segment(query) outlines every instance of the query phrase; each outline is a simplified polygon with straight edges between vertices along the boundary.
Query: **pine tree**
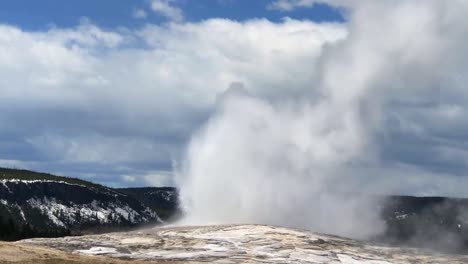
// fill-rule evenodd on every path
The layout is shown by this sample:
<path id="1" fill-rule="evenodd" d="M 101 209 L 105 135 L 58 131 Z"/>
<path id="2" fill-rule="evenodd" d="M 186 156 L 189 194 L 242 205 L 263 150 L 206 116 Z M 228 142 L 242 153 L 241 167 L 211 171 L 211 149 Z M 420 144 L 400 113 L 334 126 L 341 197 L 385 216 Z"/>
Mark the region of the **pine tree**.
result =
<path id="1" fill-rule="evenodd" d="M 7 236 L 7 240 L 15 240 L 18 236 L 18 231 L 16 226 L 12 218 L 9 218 L 8 220 L 7 231 L 6 229 Z"/>
<path id="2" fill-rule="evenodd" d="M 3 239 L 1 240 L 5 239 L 6 231 L 6 226 L 4 224 L 3 218 L 0 214 L 0 239 Z"/>
<path id="3" fill-rule="evenodd" d="M 75 213 L 75 219 L 78 224 L 81 222 L 81 217 L 82 219 L 81 215 L 81 211 L 79 210 L 78 209 Z"/>

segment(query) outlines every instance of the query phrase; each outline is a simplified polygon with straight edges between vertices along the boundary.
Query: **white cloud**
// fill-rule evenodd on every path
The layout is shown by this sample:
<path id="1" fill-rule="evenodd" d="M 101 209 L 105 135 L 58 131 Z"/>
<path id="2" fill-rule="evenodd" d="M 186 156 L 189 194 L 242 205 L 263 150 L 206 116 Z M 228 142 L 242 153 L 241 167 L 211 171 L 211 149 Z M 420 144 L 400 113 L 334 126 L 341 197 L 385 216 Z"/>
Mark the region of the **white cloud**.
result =
<path id="1" fill-rule="evenodd" d="M 183 11 L 180 9 L 170 4 L 174 2 L 173 0 L 152 0 L 151 3 L 151 9 L 155 12 L 167 18 L 172 21 L 176 22 L 180 22 L 184 20 L 184 18 Z"/>
<path id="2" fill-rule="evenodd" d="M 145 184 L 149 184 L 151 186 L 159 187 L 174 186 L 174 177 L 172 172 L 170 171 L 150 171 L 143 175 L 142 174 L 143 181 Z"/>
<path id="3" fill-rule="evenodd" d="M 267 9 L 285 11 L 291 11 L 298 8 L 305 8 L 314 6 L 316 4 L 325 4 L 336 7 L 341 8 L 345 7 L 349 9 L 349 8 L 353 9 L 359 6 L 364 6 L 368 4 L 368 2 L 372 2 L 372 0 L 276 0 L 271 3 L 267 5 Z"/>
<path id="4" fill-rule="evenodd" d="M 278 0 L 271 3 L 266 8 L 271 9 L 285 11 L 291 11 L 298 7 L 302 7 L 311 6 L 319 1 L 315 0 Z"/>
<path id="5" fill-rule="evenodd" d="M 132 14 L 134 18 L 139 19 L 143 19 L 147 18 L 147 12 L 143 9 L 135 9 Z"/>
<path id="6" fill-rule="evenodd" d="M 150 26 L 133 36 L 107 32 L 121 39 L 136 37 L 150 45 L 150 49 L 133 49 L 107 48 L 105 55 L 99 53 L 100 44 L 108 41 L 91 38 L 81 26 L 74 31 L 53 30 L 47 33 L 26 33 L 10 27 L 3 27 L 4 36 L 11 34 L 12 42 L 0 42 L 3 47 L 3 70 L 1 74 L 6 85 L 2 94 L 3 98 L 14 97 L 18 100 L 46 100 L 50 103 L 60 103 L 72 105 L 93 102 L 91 106 L 96 107 L 96 101 L 120 102 L 120 107 L 116 110 L 157 113 L 165 110 L 170 111 L 186 107 L 205 108 L 213 104 L 218 94 L 227 89 L 231 82 L 242 81 L 251 92 L 267 96 L 278 96 L 284 92 L 282 86 L 293 83 L 290 89 L 297 90 L 305 89 L 311 81 L 312 76 L 306 74 L 306 68 L 313 68 L 314 58 L 317 58 L 324 43 L 335 41 L 344 37 L 346 33 L 340 26 L 330 25 L 318 26 L 312 23 L 290 20 L 277 24 L 262 20 L 239 23 L 226 20 L 210 20 L 197 24 L 174 25 L 168 26 Z M 80 40 L 79 45 L 73 45 L 77 35 L 86 37 L 87 41 Z M 213 33 L 219 34 L 226 33 L 224 38 L 216 38 Z M 22 97 L 26 91 L 36 97 Z M 129 87 L 133 87 L 134 92 L 129 92 Z M 172 102 L 167 102 L 166 97 L 170 97 Z"/>
<path id="7" fill-rule="evenodd" d="M 27 169 L 33 166 L 34 166 L 35 162 L 30 162 L 18 160 L 10 160 L 0 159 L 0 167 L 7 168 L 8 168 Z"/>
<path id="8" fill-rule="evenodd" d="M 3 144 L 15 144 L 23 151 L 27 146 L 29 155 L 39 155 L 45 160 L 34 166 L 43 170 L 52 165 L 46 162 L 55 161 L 61 166 L 65 164 L 91 164 L 104 167 L 123 165 L 135 168 L 139 163 L 170 166 L 171 160 L 179 154 L 192 131 L 197 128 L 213 109 L 220 95 L 224 93 L 232 83 L 241 82 L 251 93 L 267 98 L 279 98 L 291 92 L 301 94 L 316 77 L 308 73 L 313 70 L 324 45 L 346 38 L 346 31 L 341 25 L 329 24 L 317 25 L 311 22 L 291 20 L 275 23 L 265 20 L 246 21 L 241 23 L 222 19 L 212 19 L 198 23 L 171 24 L 162 26 L 150 25 L 134 31 L 104 30 L 86 21 L 75 28 L 52 28 L 48 31 L 30 32 L 12 26 L 0 25 L 0 107 L 3 113 L 0 117 L 0 127 L 4 135 L 15 135 L 15 139 L 5 138 Z M 52 170 L 67 175 L 66 167 Z M 9 152 L 19 151 L 14 146 Z M 97 174 L 102 174 L 101 167 Z M 27 159 L 38 159 L 34 156 Z"/>
<path id="9" fill-rule="evenodd" d="M 89 106 L 96 110 L 106 107 L 106 103 L 119 103 L 119 107 L 114 111 L 159 114 L 166 116 L 165 112 L 183 108 L 205 108 L 213 105 L 217 96 L 228 88 L 231 82 L 242 81 L 248 89 L 263 96 L 278 96 L 286 91 L 282 88 L 290 83 L 290 89 L 299 91 L 305 89 L 314 77 L 307 74 L 314 66 L 324 44 L 342 39 L 346 36 L 346 31 L 339 25 L 317 25 L 311 22 L 290 20 L 277 24 L 264 20 L 255 20 L 241 23 L 220 19 L 213 19 L 194 24 L 179 24 L 164 26 L 149 26 L 137 32 L 116 32 L 104 31 L 92 25 L 82 25 L 73 29 L 52 29 L 46 32 L 26 32 L 12 26 L 0 26 L 0 44 L 2 93 L 0 97 L 4 103 L 16 99 L 19 107 L 34 102 L 31 106 L 60 105 L 80 108 Z M 121 44 L 132 46 L 131 42 L 148 42 L 149 48 L 121 48 Z M 224 38 L 217 38 L 215 34 L 224 34 Z M 171 112 L 175 118 L 178 112 Z M 171 97 L 171 103 L 165 99 Z"/>
<path id="10" fill-rule="evenodd" d="M 113 165 L 135 162 L 149 162 L 157 160 L 171 159 L 171 152 L 175 152 L 171 148 L 176 147 L 162 142 L 156 142 L 146 139 L 130 137 L 110 137 L 102 135 L 85 135 L 77 136 L 49 135 L 43 135 L 26 139 L 26 141 L 42 151 L 44 156 L 49 156 L 55 160 L 59 160 L 65 162 L 90 163 L 95 163 Z"/>
<path id="11" fill-rule="evenodd" d="M 125 175 L 121 176 L 121 177 L 124 182 L 121 186 L 124 187 L 132 186 L 135 187 L 149 186 L 160 187 L 174 187 L 174 179 L 173 175 L 171 171 L 145 171 L 147 172 L 133 174 L 129 175 Z"/>
<path id="12" fill-rule="evenodd" d="M 137 179 L 137 177 L 128 175 L 123 175 L 122 178 L 125 182 L 130 183 L 134 183 Z"/>

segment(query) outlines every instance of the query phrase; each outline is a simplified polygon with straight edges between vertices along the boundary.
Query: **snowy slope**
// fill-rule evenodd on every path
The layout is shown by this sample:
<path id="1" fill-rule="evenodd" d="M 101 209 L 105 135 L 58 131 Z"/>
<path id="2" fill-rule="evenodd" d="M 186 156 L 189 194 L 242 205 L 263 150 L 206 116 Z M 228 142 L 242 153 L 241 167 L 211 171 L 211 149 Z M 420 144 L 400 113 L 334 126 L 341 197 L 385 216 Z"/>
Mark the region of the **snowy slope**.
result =
<path id="1" fill-rule="evenodd" d="M 145 187 L 141 188 L 127 188 L 115 189 L 122 193 L 126 194 L 139 200 L 152 209 L 156 211 L 163 220 L 170 220 L 176 217 L 179 213 L 178 191 L 174 188 L 170 187 Z"/>
<path id="2" fill-rule="evenodd" d="M 15 226 L 20 229 L 26 226 L 35 230 L 56 230 L 82 230 L 88 228 L 111 227 L 122 227 L 151 222 L 160 222 L 159 218 L 155 211 L 149 208 L 136 199 L 103 186 L 88 184 L 89 185 L 74 184 L 59 180 L 37 180 L 3 179 L 0 183 L 0 220 L 12 219 Z"/>

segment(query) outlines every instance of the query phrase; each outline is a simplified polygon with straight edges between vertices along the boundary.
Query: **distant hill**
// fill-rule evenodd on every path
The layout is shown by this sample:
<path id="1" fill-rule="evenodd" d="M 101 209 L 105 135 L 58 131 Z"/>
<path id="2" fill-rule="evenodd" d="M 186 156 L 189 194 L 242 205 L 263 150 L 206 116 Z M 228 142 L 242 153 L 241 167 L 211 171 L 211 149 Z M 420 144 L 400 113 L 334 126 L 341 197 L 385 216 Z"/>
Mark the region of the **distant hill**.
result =
<path id="1" fill-rule="evenodd" d="M 17 179 L 29 181 L 56 181 L 60 182 L 61 181 L 66 183 L 86 186 L 88 187 L 105 188 L 104 186 L 94 183 L 76 178 L 67 177 L 63 176 L 58 176 L 47 173 L 37 172 L 28 170 L 20 169 L 4 168 L 0 168 L 0 180 L 13 180 Z"/>
<path id="2" fill-rule="evenodd" d="M 116 190 L 127 195 L 137 199 L 158 213 L 162 220 L 172 220 L 180 215 L 178 199 L 178 193 L 176 188 L 170 187 L 144 187 L 140 188 L 121 188 Z"/>
<path id="3" fill-rule="evenodd" d="M 440 250 L 452 252 L 468 252 L 468 199 L 451 198 L 443 197 L 423 197 L 401 196 L 387 196 L 381 208 L 381 215 L 386 223 L 386 230 L 380 240 L 397 245 L 405 244 L 410 246 L 434 248 Z"/>
<path id="4" fill-rule="evenodd" d="M 177 189 L 169 187 L 151 187 L 114 189 L 83 180 L 24 170 L 0 168 L 0 240 L 13 240 L 32 237 L 54 237 L 67 235 L 98 232 L 106 230 L 126 229 L 147 224 L 157 224 L 163 221 L 170 221 L 180 216 Z M 383 203 L 377 208 L 386 224 L 385 232 L 374 240 L 392 244 L 434 248 L 457 252 L 468 252 L 468 199 L 435 197 L 386 196 Z"/>
<path id="5" fill-rule="evenodd" d="M 126 228 L 151 223 L 162 223 L 156 211 L 147 206 L 136 198 L 104 186 L 83 180 L 24 170 L 0 168 L 0 240 L 14 240 L 24 238 L 41 236 L 45 237 L 78 234 L 92 230 L 93 232 L 104 229 Z"/>

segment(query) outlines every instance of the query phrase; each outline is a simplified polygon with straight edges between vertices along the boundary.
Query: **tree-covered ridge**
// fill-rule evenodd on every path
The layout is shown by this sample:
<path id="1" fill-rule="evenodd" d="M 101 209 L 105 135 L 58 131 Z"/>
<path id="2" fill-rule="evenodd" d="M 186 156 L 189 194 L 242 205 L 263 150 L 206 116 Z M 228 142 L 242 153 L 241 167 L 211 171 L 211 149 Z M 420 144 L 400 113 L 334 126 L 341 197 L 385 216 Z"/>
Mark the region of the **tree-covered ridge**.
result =
<path id="1" fill-rule="evenodd" d="M 169 221 L 173 220 L 179 217 L 182 213 L 179 207 L 179 195 L 177 189 L 173 187 L 141 187 L 139 188 L 122 188 L 116 189 L 117 191 L 132 197 L 139 200 L 152 209 L 156 211 L 162 220 Z"/>
<path id="2" fill-rule="evenodd" d="M 53 174 L 37 172 L 28 170 L 21 169 L 5 168 L 0 167 L 0 180 L 15 180 L 15 179 L 19 180 L 32 181 L 36 180 L 49 181 L 65 182 L 71 184 L 82 185 L 88 187 L 103 188 L 104 186 L 94 183 L 76 178 L 61 176 L 53 175 Z"/>
<path id="3" fill-rule="evenodd" d="M 95 232 L 94 230 L 129 228 L 148 223 L 157 224 L 160 220 L 156 212 L 137 199 L 108 187 L 79 179 L 53 175 L 48 173 L 41 173 L 27 170 L 0 168 L 0 240 L 14 240 L 31 237 L 53 237 L 86 232 Z"/>

